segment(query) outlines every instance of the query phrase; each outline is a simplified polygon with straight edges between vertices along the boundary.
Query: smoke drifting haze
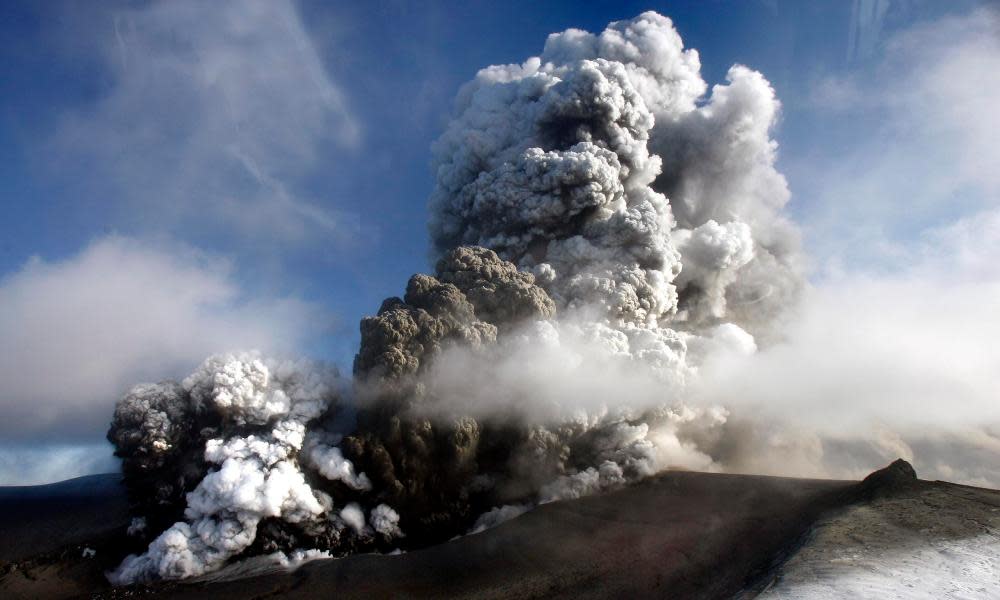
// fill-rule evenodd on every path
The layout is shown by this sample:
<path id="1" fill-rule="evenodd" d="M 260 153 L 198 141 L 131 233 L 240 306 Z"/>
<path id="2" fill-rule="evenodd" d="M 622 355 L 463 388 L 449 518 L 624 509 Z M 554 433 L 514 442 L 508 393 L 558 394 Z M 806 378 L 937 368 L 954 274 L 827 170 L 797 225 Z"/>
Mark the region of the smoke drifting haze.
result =
<path id="1" fill-rule="evenodd" d="M 874 299 L 924 298 L 907 280 L 839 281 L 816 290 L 805 283 L 798 230 L 783 212 L 790 195 L 785 179 L 775 168 L 777 145 L 771 136 L 781 106 L 765 76 L 738 64 L 710 91 L 701 76 L 698 51 L 685 48 L 670 19 L 649 11 L 595 34 L 573 29 L 549 36 L 541 54 L 520 64 L 487 67 L 459 91 L 453 118 L 433 149 L 436 186 L 429 204 L 434 273 L 412 276 L 400 298 L 390 298 L 361 323 L 361 341 L 351 377 L 319 364 L 243 352 L 211 357 L 184 381 L 135 386 L 119 403 L 108 435 L 121 459 L 137 520 L 134 534 L 147 550 L 128 558 L 110 577 L 115 584 L 198 576 L 245 556 L 311 550 L 335 555 L 414 548 L 495 525 L 536 505 L 613 488 L 668 468 L 852 477 L 900 455 L 944 477 L 995 482 L 999 473 L 971 470 L 962 455 L 997 452 L 997 434 L 977 425 L 990 414 L 996 361 L 972 356 L 981 346 L 961 346 L 973 333 L 947 293 L 937 296 L 948 319 L 922 324 L 920 306 L 904 303 L 872 314 Z M 956 339 L 956 348 L 927 347 L 925 340 Z M 831 336 L 831 327 L 857 331 L 857 336 Z M 920 458 L 931 447 L 937 464 L 922 465 Z M 985 312 L 983 302 L 961 308 Z"/>

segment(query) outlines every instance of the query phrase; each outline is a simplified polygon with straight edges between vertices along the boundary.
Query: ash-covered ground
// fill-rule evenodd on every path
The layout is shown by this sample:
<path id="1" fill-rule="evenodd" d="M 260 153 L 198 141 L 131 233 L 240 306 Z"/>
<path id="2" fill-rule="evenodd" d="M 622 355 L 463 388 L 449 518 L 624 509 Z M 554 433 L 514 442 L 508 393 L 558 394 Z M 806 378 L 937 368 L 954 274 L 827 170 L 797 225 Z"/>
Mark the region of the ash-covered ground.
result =
<path id="1" fill-rule="evenodd" d="M 129 548 L 124 492 L 115 476 L 101 476 L 38 488 L 0 489 L 2 570 L 0 592 L 6 598 L 138 597 L 203 598 L 323 597 L 476 598 L 584 597 L 589 598 L 749 598 L 757 596 L 787 598 L 992 598 L 997 589 L 997 541 L 1000 530 L 1000 491 L 919 480 L 897 463 L 866 482 L 798 479 L 688 472 L 667 472 L 614 491 L 544 505 L 491 529 L 410 553 L 296 561 L 248 559 L 213 574 L 193 579 L 114 589 L 102 574 L 114 567 Z M 47 535 L 30 538 L 29 531 L 46 531 Z M 53 532 L 71 522 L 62 535 Z"/>

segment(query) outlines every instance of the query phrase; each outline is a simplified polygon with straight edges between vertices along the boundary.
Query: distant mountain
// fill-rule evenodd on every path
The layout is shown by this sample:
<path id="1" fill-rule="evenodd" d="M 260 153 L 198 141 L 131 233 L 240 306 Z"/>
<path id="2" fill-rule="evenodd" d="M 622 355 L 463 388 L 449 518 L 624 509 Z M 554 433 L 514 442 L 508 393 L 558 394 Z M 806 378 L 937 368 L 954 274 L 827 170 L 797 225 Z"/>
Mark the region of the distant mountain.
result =
<path id="1" fill-rule="evenodd" d="M 126 493 L 119 474 L 100 474 L 85 476 L 52 484 L 33 486 L 0 486 L 0 562 L 20 559 L 53 551 L 69 545 L 84 543 L 124 525 L 128 522 Z"/>
<path id="2" fill-rule="evenodd" d="M 88 475 L 50 484 L 23 486 L 0 486 L 0 501 L 33 498 L 71 497 L 104 496 L 125 492 L 121 484 L 121 475 L 116 473 Z"/>

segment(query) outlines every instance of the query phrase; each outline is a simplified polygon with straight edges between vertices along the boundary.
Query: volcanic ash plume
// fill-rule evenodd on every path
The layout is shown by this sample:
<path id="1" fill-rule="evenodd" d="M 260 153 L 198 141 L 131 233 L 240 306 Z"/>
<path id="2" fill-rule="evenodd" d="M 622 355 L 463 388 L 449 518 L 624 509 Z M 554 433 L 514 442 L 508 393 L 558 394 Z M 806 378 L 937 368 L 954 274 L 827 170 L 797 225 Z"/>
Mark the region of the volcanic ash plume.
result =
<path id="1" fill-rule="evenodd" d="M 780 213 L 789 196 L 784 178 L 774 170 L 776 144 L 768 136 L 780 106 L 765 78 L 741 65 L 729 69 L 727 85 L 716 86 L 706 100 L 697 51 L 685 50 L 669 19 L 650 12 L 629 21 L 613 22 L 600 36 L 577 30 L 550 35 L 542 54 L 519 65 L 494 66 L 483 70 L 458 93 L 456 116 L 434 148 L 438 181 L 431 203 L 431 231 L 435 249 L 441 253 L 462 244 L 482 245 L 534 274 L 562 309 L 601 309 L 599 316 L 626 332 L 626 325 L 655 328 L 672 322 L 687 330 L 725 320 L 758 330 L 793 296 L 800 283 L 796 271 L 797 235 Z"/>
<path id="2" fill-rule="evenodd" d="M 499 524 L 536 504 L 585 495 L 650 475 L 667 467 L 718 469 L 713 453 L 729 415 L 724 408 L 685 405 L 685 390 L 707 355 L 755 353 L 756 340 L 799 290 L 796 232 L 780 214 L 789 192 L 774 166 L 775 143 L 768 136 L 779 106 L 763 76 L 738 65 L 707 99 L 696 50 L 686 50 L 668 18 L 648 12 L 635 19 L 612 23 L 600 36 L 573 29 L 550 36 L 540 58 L 484 69 L 458 94 L 455 116 L 434 148 L 437 182 L 431 201 L 431 231 L 436 261 L 434 275 L 413 275 L 402 298 L 391 298 L 361 324 L 361 343 L 350 382 L 321 365 L 238 354 L 210 358 L 184 382 L 137 386 L 119 402 L 109 436 L 121 457 L 137 520 L 136 536 L 154 535 L 145 553 L 127 558 L 110 578 L 117 583 L 200 575 L 242 556 L 313 549 L 336 555 L 417 547 Z"/>

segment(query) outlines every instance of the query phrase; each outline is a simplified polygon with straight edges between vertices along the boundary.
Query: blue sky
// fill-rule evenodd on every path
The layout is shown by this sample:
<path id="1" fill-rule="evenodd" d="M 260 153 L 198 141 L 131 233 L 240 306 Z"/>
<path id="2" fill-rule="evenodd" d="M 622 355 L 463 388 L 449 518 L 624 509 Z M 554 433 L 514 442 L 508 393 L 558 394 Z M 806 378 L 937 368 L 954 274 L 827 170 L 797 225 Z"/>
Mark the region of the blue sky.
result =
<path id="1" fill-rule="evenodd" d="M 547 34 L 572 27 L 600 32 L 608 22 L 654 9 L 672 18 L 687 46 L 699 49 L 704 80 L 717 84 L 734 62 L 759 70 L 770 80 L 784 106 L 778 130 L 779 169 L 788 177 L 793 196 L 789 211 L 802 228 L 816 285 L 847 273 L 900 272 L 927 258 L 928 239 L 996 205 L 998 164 L 987 135 L 995 129 L 996 74 L 981 70 L 996 63 L 995 20 L 983 25 L 982 2 L 883 1 L 761 2 L 418 2 L 205 4 L 138 2 L 72 3 L 5 2 L 0 9 L 0 199 L 5 217 L 0 224 L 0 352 L 0 398 L 13 416 L 0 432 L 0 483 L 41 480 L 108 467 L 101 436 L 115 397 L 137 378 L 180 376 L 225 344 L 255 345 L 332 360 L 349 371 L 360 317 L 375 310 L 384 297 L 400 293 L 409 274 L 427 270 L 426 202 L 431 190 L 430 145 L 443 129 L 457 88 L 483 66 L 521 61 L 540 52 Z M 38 471 L 39 456 L 67 456 L 81 447 L 98 448 L 88 456 L 47 472 Z M 957 75 L 944 98 L 936 94 L 948 72 Z"/>

